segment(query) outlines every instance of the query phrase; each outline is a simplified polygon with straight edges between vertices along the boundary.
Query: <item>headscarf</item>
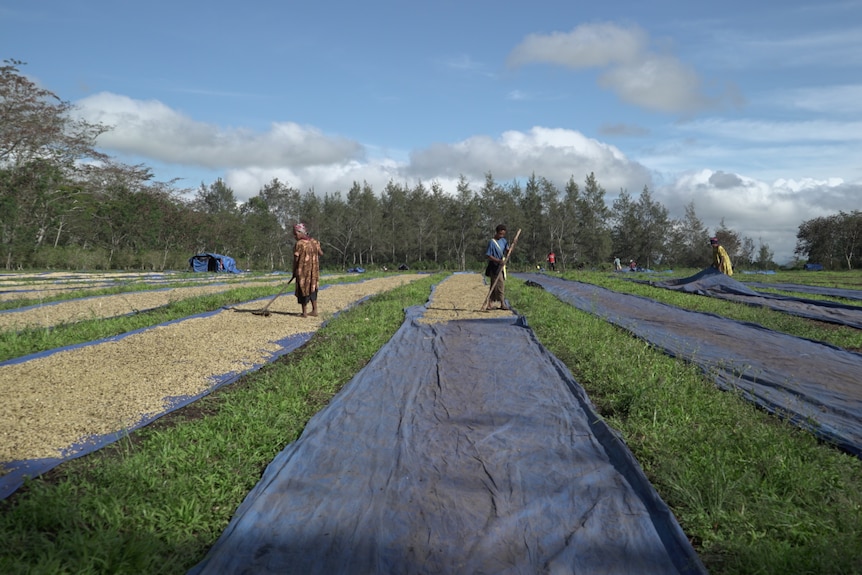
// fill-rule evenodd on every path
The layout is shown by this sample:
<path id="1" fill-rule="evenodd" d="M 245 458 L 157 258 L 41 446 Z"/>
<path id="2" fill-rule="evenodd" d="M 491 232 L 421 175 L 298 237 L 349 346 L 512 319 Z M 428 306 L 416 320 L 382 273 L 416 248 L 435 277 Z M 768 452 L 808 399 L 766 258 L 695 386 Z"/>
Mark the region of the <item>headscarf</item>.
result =
<path id="1" fill-rule="evenodd" d="M 305 224 L 300 222 L 301 223 L 298 223 L 293 226 L 294 230 L 295 231 L 301 234 L 306 235 L 307 235 L 307 230 Z"/>

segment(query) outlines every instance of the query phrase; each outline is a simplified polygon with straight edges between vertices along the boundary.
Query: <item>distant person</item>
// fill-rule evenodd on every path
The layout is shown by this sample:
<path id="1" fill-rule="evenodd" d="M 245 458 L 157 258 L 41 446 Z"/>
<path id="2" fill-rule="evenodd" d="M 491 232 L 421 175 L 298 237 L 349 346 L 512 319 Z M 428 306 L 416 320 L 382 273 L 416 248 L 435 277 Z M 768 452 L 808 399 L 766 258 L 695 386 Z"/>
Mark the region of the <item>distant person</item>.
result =
<path id="1" fill-rule="evenodd" d="M 622 269 L 620 258 L 616 257 L 614 259 L 614 267 L 615 271 L 621 271 Z"/>
<path id="2" fill-rule="evenodd" d="M 320 244 L 317 240 L 308 235 L 305 224 L 297 223 L 293 228 L 293 233 L 296 243 L 294 248 L 293 271 L 293 278 L 295 278 L 295 295 L 301 307 L 301 317 L 308 317 L 307 307 L 310 302 L 313 309 L 310 314 L 313 318 L 318 316 L 317 304 L 319 285 L 319 259 L 323 254 Z"/>
<path id="3" fill-rule="evenodd" d="M 488 309 L 493 309 L 494 302 L 499 302 L 499 309 L 509 310 L 505 303 L 504 284 L 506 277 L 505 263 L 509 250 L 508 242 L 506 239 L 507 229 L 505 225 L 499 224 L 495 230 L 495 234 L 489 242 L 486 254 L 488 261 L 485 273 L 491 283 L 492 288 L 488 300 Z"/>
<path id="4" fill-rule="evenodd" d="M 637 263 L 633 260 L 630 260 L 629 267 L 630 271 L 636 271 L 638 266 L 637 267 Z"/>
<path id="5" fill-rule="evenodd" d="M 552 271 L 556 271 L 555 265 L 556 261 L 556 257 L 554 252 L 553 250 L 548 254 L 547 259 L 549 265 L 549 269 Z"/>
<path id="6" fill-rule="evenodd" d="M 725 249 L 721 246 L 717 237 L 713 237 L 709 240 L 713 250 L 713 260 L 712 267 L 729 276 L 733 276 L 733 271 L 731 261 Z"/>

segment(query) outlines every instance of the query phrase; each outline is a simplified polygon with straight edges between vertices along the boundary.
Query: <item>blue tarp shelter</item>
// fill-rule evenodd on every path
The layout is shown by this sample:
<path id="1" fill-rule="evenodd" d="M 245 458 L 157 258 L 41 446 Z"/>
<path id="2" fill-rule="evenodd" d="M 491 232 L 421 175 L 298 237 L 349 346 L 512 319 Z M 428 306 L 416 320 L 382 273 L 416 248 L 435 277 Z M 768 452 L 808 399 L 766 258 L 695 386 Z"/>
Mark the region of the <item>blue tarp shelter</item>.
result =
<path id="1" fill-rule="evenodd" d="M 202 253 L 192 256 L 189 260 L 189 265 L 193 272 L 215 272 L 242 273 L 236 266 L 235 260 L 231 257 L 213 253 Z"/>

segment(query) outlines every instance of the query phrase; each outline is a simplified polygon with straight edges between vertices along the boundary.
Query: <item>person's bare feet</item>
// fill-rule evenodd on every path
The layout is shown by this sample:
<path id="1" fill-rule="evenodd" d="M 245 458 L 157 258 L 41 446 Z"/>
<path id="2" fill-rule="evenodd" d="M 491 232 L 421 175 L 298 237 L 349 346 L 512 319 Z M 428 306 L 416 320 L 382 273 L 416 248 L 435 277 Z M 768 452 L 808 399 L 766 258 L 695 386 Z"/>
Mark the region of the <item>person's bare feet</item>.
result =
<path id="1" fill-rule="evenodd" d="M 316 311 L 312 311 L 309 315 L 309 316 L 314 317 L 318 317 L 318 312 Z"/>
<path id="2" fill-rule="evenodd" d="M 309 317 L 308 316 L 308 314 L 306 313 L 301 313 L 300 317 L 305 318 Z"/>

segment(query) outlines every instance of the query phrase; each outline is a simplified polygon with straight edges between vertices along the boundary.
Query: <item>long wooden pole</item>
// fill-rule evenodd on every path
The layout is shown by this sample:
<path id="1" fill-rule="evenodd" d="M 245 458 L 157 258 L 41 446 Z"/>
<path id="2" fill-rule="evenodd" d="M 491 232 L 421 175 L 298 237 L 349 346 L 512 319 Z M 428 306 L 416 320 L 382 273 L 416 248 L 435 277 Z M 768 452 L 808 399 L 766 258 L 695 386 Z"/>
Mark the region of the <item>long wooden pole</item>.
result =
<path id="1" fill-rule="evenodd" d="M 487 311 L 491 295 L 502 277 L 504 265 L 501 265 L 491 284 L 488 294 L 482 306 L 481 311 Z M 508 249 L 508 252 L 504 254 L 504 257 L 510 258 L 522 230 L 518 229 L 512 242 Z"/>

